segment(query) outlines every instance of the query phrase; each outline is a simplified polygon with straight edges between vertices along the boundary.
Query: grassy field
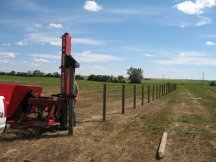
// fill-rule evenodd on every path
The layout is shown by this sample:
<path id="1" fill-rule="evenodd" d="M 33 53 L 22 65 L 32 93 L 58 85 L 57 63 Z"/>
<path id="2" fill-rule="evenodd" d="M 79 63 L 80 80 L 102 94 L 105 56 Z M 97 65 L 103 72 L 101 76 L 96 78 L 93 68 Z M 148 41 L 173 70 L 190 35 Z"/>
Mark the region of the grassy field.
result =
<path id="1" fill-rule="evenodd" d="M 144 80 L 145 92 L 145 101 L 144 106 L 141 106 L 141 85 L 137 85 L 137 108 L 133 109 L 133 84 L 126 84 L 126 108 L 124 116 L 121 113 L 121 84 L 111 83 L 107 83 L 107 120 L 102 123 L 102 101 L 103 83 L 86 81 L 78 81 L 80 92 L 80 99 L 77 105 L 78 125 L 74 130 L 75 133 L 73 137 L 67 137 L 67 131 L 60 131 L 53 129 L 12 129 L 0 136 L 0 161 L 82 161 L 136 161 L 141 162 L 158 161 L 156 153 L 162 133 L 167 130 L 168 136 L 165 154 L 164 158 L 160 160 L 165 162 L 182 161 L 200 161 L 212 162 L 216 161 L 216 87 L 210 87 L 206 81 L 203 86 L 201 81 L 170 80 L 169 82 L 178 82 L 177 90 L 154 101 L 147 103 L 147 85 L 161 83 L 164 81 L 158 80 Z M 34 78 L 0 76 L 0 83 L 10 83 L 39 86 L 43 87 L 43 95 L 49 95 L 53 93 L 58 93 L 60 88 L 60 79 L 56 78 Z"/>

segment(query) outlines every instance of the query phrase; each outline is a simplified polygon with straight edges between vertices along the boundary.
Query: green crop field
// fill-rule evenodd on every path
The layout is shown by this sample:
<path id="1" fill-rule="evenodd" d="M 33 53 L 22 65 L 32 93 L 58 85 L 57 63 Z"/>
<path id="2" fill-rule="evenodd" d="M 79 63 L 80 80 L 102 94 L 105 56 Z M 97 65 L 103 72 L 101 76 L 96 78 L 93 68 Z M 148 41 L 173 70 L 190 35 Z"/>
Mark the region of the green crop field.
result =
<path id="1" fill-rule="evenodd" d="M 121 114 L 121 104 L 122 84 L 114 83 L 107 83 L 107 115 L 105 123 L 102 120 L 102 113 L 103 85 L 106 83 L 81 80 L 77 80 L 80 91 L 80 99 L 77 104 L 78 125 L 74 129 L 74 137 L 67 137 L 67 131 L 61 131 L 49 129 L 12 129 L 0 136 L 0 161 L 54 161 L 86 161 L 158 161 L 156 153 L 162 134 L 165 130 L 168 134 L 165 155 L 160 161 L 164 162 L 179 161 L 206 161 L 211 162 L 216 161 L 216 87 L 209 86 L 207 82 L 187 80 L 165 80 L 164 82 L 177 83 L 177 90 L 152 101 L 152 95 L 150 103 L 147 102 L 147 86 L 151 84 L 151 96 L 152 94 L 152 86 L 160 84 L 164 81 L 154 79 L 150 80 L 144 80 L 142 85 L 138 83 L 137 87 L 136 110 L 133 106 L 133 96 L 134 84 L 125 84 L 126 88 L 125 115 Z M 0 76 L 0 83 L 9 83 L 27 85 L 39 86 L 43 87 L 43 95 L 47 96 L 53 93 L 59 93 L 60 87 L 60 79 L 56 78 Z M 144 106 L 141 105 L 141 86 L 144 85 L 145 91 L 145 95 Z"/>

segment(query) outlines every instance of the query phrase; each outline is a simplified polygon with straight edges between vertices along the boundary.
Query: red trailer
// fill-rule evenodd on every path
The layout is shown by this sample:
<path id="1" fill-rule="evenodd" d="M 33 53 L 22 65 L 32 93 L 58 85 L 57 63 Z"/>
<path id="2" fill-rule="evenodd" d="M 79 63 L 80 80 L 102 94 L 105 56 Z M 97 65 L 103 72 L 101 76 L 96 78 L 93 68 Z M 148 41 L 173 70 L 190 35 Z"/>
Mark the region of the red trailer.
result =
<path id="1" fill-rule="evenodd" d="M 68 102 L 75 97 L 71 92 L 70 94 L 71 85 L 70 85 L 72 77 L 69 69 L 74 68 L 78 68 L 79 64 L 71 55 L 71 38 L 67 32 L 62 37 L 62 50 L 61 73 L 61 92 L 58 94 L 53 94 L 49 97 L 45 97 L 41 96 L 42 91 L 42 87 L 27 86 L 11 84 L 0 84 L 0 133 L 4 132 L 8 126 L 13 127 L 22 126 L 26 127 L 35 126 L 48 127 L 54 125 L 60 125 L 60 127 L 65 128 L 67 127 L 67 110 Z"/>

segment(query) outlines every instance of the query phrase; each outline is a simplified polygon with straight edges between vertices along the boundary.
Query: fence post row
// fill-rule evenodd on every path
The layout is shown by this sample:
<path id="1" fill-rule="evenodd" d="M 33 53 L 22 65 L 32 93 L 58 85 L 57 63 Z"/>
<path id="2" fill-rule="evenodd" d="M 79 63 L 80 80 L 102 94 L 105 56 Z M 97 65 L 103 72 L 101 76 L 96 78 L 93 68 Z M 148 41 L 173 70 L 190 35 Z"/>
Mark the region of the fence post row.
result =
<path id="1" fill-rule="evenodd" d="M 165 84 L 160 84 L 156 86 L 156 99 L 160 98 L 162 96 L 166 95 L 171 92 L 175 91 L 177 86 L 176 85 L 176 84 L 167 83 Z M 103 121 L 107 120 L 106 119 L 106 109 L 107 91 L 107 86 L 108 85 L 104 84 L 103 89 Z M 125 85 L 122 85 L 122 114 L 126 113 L 125 112 Z M 136 107 L 136 100 L 137 94 L 136 85 L 134 85 L 134 110 Z M 144 104 L 144 96 L 145 94 L 144 89 L 144 85 L 142 85 L 142 107 Z M 152 90 L 152 99 L 154 102 L 155 96 L 155 85 L 153 85 Z M 148 103 L 150 103 L 150 91 L 151 87 L 152 86 L 148 85 Z"/>

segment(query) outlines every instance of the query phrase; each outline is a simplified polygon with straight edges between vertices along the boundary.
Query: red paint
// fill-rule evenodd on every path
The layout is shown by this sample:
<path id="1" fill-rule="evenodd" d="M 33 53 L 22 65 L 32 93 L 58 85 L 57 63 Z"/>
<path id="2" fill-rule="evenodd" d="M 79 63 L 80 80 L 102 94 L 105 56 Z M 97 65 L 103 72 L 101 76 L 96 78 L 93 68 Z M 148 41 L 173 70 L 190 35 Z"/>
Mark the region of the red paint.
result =
<path id="1" fill-rule="evenodd" d="M 11 117 L 18 108 L 23 100 L 27 92 L 31 90 L 38 96 L 40 96 L 42 91 L 42 88 L 40 87 L 26 86 L 11 84 L 0 84 L 0 96 L 4 96 L 5 100 L 5 110 L 6 117 Z"/>
<path id="2" fill-rule="evenodd" d="M 65 57 L 66 55 L 69 56 L 71 55 L 71 38 L 69 34 L 67 33 L 65 33 L 62 37 L 62 52 L 61 69 L 61 93 L 63 94 L 67 94 L 67 95 L 69 94 L 70 84 L 70 74 L 66 68 L 65 61 Z"/>

